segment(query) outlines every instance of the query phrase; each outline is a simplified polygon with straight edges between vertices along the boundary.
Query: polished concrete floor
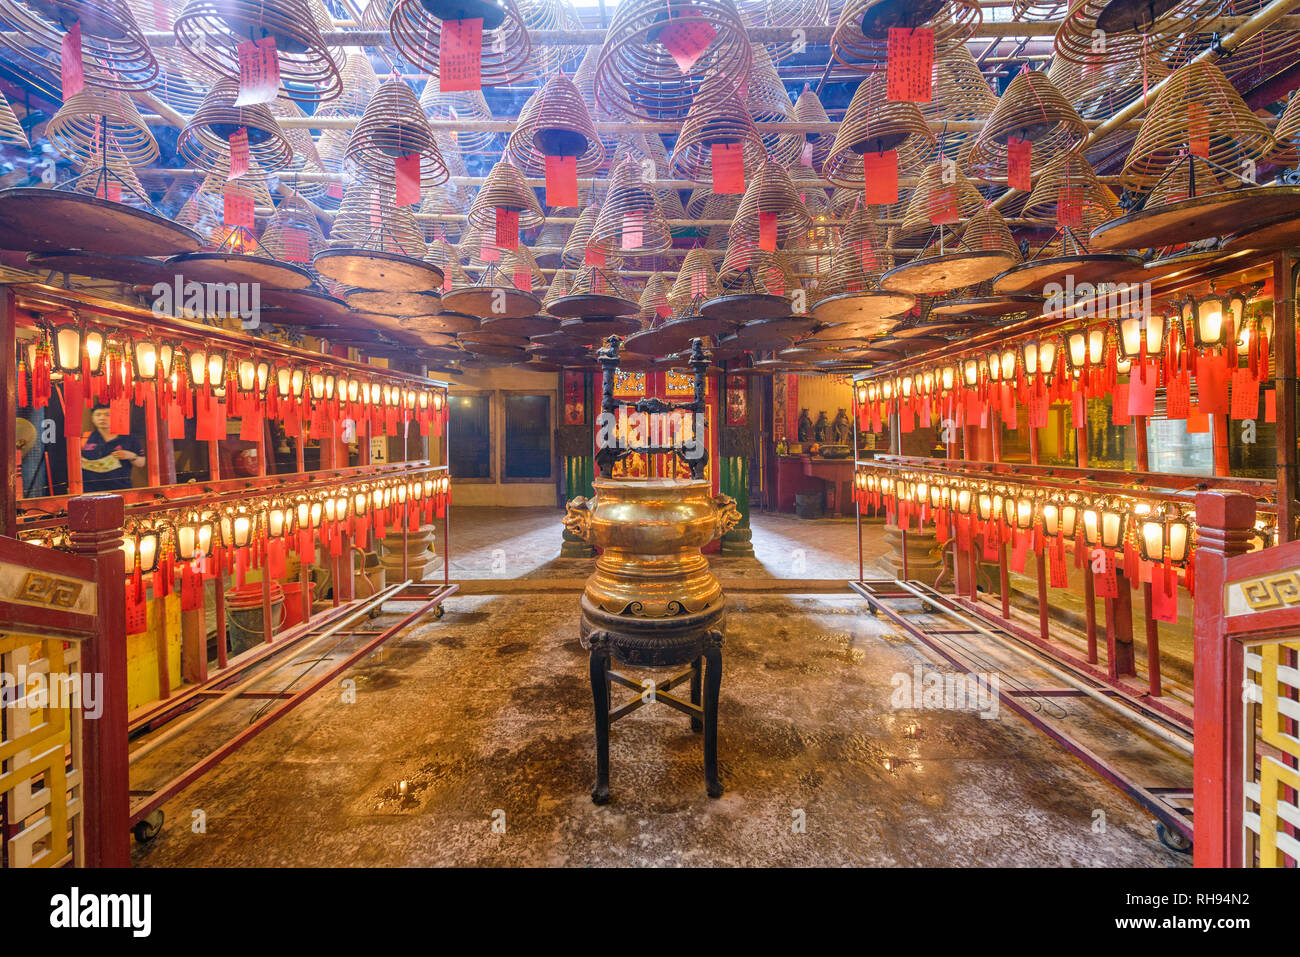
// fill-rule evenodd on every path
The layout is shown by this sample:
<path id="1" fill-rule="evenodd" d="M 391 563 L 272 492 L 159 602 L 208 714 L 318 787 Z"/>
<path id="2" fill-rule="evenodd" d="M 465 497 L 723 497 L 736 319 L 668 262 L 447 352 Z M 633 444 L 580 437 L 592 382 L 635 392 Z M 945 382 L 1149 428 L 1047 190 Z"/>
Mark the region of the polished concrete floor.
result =
<path id="1" fill-rule="evenodd" d="M 723 580 L 756 582 L 731 593 L 720 710 L 720 763 L 726 794 L 716 801 L 704 796 L 700 736 L 691 734 L 684 717 L 664 707 L 646 707 L 615 724 L 611 748 L 613 803 L 599 808 L 589 800 L 595 752 L 586 656 L 577 642 L 577 594 L 561 582 L 586 574 L 583 559 L 556 559 L 559 512 L 552 510 L 457 510 L 453 578 L 484 583 L 510 569 L 520 581 L 554 582 L 560 587 L 517 591 L 507 579 L 448 601 L 445 618 L 416 625 L 358 664 L 338 686 L 321 691 L 167 804 L 163 834 L 133 852 L 136 866 L 696 865 L 1187 866 L 1190 860 L 1155 841 L 1150 814 L 1008 710 L 986 719 L 970 710 L 897 707 L 900 679 L 941 669 L 931 654 L 844 594 L 801 592 L 796 581 L 856 577 L 855 524 L 761 517 L 755 522 L 756 559 L 720 559 Z M 135 769 L 132 786 L 149 790 L 244 725 L 265 698 L 233 703 L 173 747 L 161 748 Z M 292 665 L 260 687 L 274 690 L 305 669 L 346 653 L 355 637 L 332 649 L 289 656 Z M 1147 752 L 1131 760 L 1154 776 L 1174 772 L 1175 761 Z M 1081 712 L 1075 730 L 1098 741 L 1116 734 Z M 804 550 L 796 575 L 785 572 L 798 548 Z M 1152 745 L 1118 738 L 1120 748 Z"/>

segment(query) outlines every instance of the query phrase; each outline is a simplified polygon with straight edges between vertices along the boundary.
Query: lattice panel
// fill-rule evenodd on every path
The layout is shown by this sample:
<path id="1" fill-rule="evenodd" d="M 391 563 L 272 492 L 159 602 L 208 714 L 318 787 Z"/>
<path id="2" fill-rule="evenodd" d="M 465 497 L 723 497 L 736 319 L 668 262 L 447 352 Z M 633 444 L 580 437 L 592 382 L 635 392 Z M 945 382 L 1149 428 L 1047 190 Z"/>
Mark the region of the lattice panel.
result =
<path id="1" fill-rule="evenodd" d="M 1262 646 L 1245 654 L 1246 683 L 1245 694 L 1247 702 L 1245 736 L 1246 748 L 1244 828 L 1245 866 L 1280 867 L 1300 865 L 1300 840 L 1288 831 L 1300 830 L 1300 738 L 1287 729 L 1300 723 L 1300 670 L 1294 663 L 1300 651 L 1300 642 L 1281 642 Z"/>
<path id="2" fill-rule="evenodd" d="M 14 690 L 14 706 L 5 708 L 0 736 L 0 800 L 4 807 L 6 867 L 52 867 L 83 864 L 81 770 L 82 717 L 80 708 L 61 707 L 50 677 L 80 674 L 79 643 L 28 635 L 0 634 L 0 673 L 26 679 Z M 38 687 L 45 687 L 48 697 L 43 701 L 36 697 Z"/>

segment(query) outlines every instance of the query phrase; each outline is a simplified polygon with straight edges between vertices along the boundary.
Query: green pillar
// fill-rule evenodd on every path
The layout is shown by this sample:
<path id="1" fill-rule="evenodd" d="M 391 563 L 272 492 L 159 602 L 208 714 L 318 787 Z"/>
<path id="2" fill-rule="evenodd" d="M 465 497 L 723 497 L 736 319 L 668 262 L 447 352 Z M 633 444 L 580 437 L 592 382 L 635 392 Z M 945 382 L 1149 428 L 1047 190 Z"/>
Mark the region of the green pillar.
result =
<path id="1" fill-rule="evenodd" d="M 741 517 L 733 529 L 723 535 L 720 548 L 723 555 L 753 556 L 752 531 L 750 524 L 749 487 L 749 461 L 747 455 L 722 457 L 720 461 L 719 486 L 721 492 L 734 498 Z"/>
<path id="2" fill-rule="evenodd" d="M 559 429 L 559 450 L 563 462 L 565 486 L 565 502 L 581 497 L 591 499 L 594 495 L 594 459 L 593 376 L 589 371 L 584 376 L 584 423 L 579 425 L 562 425 Z M 596 553 L 595 549 L 565 529 L 562 534 L 563 540 L 560 557 L 592 558 Z"/>

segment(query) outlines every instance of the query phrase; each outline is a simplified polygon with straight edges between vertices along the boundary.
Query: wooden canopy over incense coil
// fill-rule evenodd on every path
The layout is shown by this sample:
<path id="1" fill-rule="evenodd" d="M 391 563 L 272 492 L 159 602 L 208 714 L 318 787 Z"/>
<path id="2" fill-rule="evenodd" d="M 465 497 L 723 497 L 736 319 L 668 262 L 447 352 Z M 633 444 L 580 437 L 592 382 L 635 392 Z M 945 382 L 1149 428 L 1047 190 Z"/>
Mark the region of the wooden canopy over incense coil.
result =
<path id="1" fill-rule="evenodd" d="M 820 99 L 810 86 L 806 84 L 795 103 L 794 118 L 797 123 L 830 123 L 829 117 Z M 812 145 L 811 162 L 816 169 L 821 169 L 834 144 L 834 136 L 826 133 L 805 133 L 804 142 Z"/>
<path id="2" fill-rule="evenodd" d="M 295 190 L 305 197 L 314 201 L 327 193 L 328 184 L 314 179 L 308 181 L 300 179 L 297 174 L 319 174 L 324 172 L 325 168 L 309 129 L 301 126 L 282 130 L 292 149 L 292 158 L 284 174 Z M 268 105 L 277 119 L 286 118 L 301 119 L 306 115 L 294 100 L 282 95 Z"/>
<path id="3" fill-rule="evenodd" d="M 811 223 L 811 219 L 787 170 L 772 159 L 764 161 L 747 185 L 729 232 L 730 237 L 745 236 L 757 242 L 760 235 L 762 216 L 768 214 L 775 216 L 777 243 L 784 244 L 793 236 L 801 236 L 806 233 Z"/>
<path id="4" fill-rule="evenodd" d="M 547 156 L 573 156 L 578 176 L 590 176 L 602 167 L 606 158 L 604 147 L 596 131 L 594 122 L 578 88 L 569 77 L 555 72 L 528 100 L 521 110 L 514 130 L 509 137 L 506 150 L 521 170 L 535 176 L 545 175 Z"/>
<path id="5" fill-rule="evenodd" d="M 458 149 L 463 153 L 495 153 L 496 133 L 472 128 L 472 123 L 493 121 L 493 116 L 481 90 L 444 93 L 439 92 L 437 80 L 428 80 L 420 97 L 420 105 L 429 119 L 438 120 L 469 120 L 467 127 L 448 132 Z"/>
<path id="6" fill-rule="evenodd" d="M 876 288 L 881 274 L 894 267 L 894 258 L 888 249 L 885 232 L 876 220 L 868 207 L 855 210 L 841 230 L 840 243 L 833 255 L 830 269 L 817 286 L 818 298 L 852 292 L 863 292 Z"/>
<path id="7" fill-rule="evenodd" d="M 306 0 L 278 0 L 273 4 L 260 0 L 187 0 L 173 27 L 178 42 L 189 54 L 221 76 L 237 81 L 240 75 L 237 46 L 251 38 L 274 37 L 281 81 L 293 89 L 295 99 L 317 102 L 335 99 L 342 91 L 342 77 L 333 51 L 327 48 L 321 34 L 322 19 L 326 28 L 330 26 L 329 16 L 320 5 Z"/>
<path id="8" fill-rule="evenodd" d="M 712 150 L 713 145 L 740 145 L 746 175 L 762 161 L 766 152 L 764 144 L 745 105 L 735 89 L 713 95 L 709 92 L 732 81 L 723 75 L 714 75 L 706 80 L 701 89 L 701 96 L 690 108 L 672 152 L 671 167 L 679 176 L 697 183 L 712 182 L 714 178 Z"/>
<path id="9" fill-rule="evenodd" d="M 696 314 L 699 304 L 722 295 L 721 283 L 713 262 L 714 252 L 702 249 L 692 249 L 687 254 L 668 295 L 668 300 L 674 315 L 682 316 Z"/>
<path id="10" fill-rule="evenodd" d="M 1130 59 L 1116 60 L 1100 55 L 1083 63 L 1073 62 L 1057 57 L 1053 59 L 1047 72 L 1048 78 L 1078 113 L 1085 119 L 1106 118 L 1132 99 L 1143 95 L 1143 90 L 1152 88 L 1173 72 L 1159 58 L 1149 53 L 1144 59 L 1140 56 Z"/>
<path id="11" fill-rule="evenodd" d="M 959 169 L 952 169 L 952 182 L 945 184 L 943 180 L 943 162 L 930 165 L 923 170 L 908 201 L 902 224 L 898 228 L 899 238 L 906 238 L 935 228 L 931 220 L 932 211 L 936 208 L 936 202 L 943 189 L 950 187 L 954 190 L 959 219 L 966 219 L 985 208 L 984 198 Z"/>
<path id="12" fill-rule="evenodd" d="M 1096 55 L 1096 31 L 1101 30 L 1105 40 L 1104 58 L 1115 61 L 1138 60 L 1149 52 L 1167 63 L 1178 64 L 1199 52 L 1200 27 L 1219 14 L 1223 6 L 1222 0 L 1177 0 L 1159 5 L 1163 10 L 1153 18 L 1151 5 L 1116 4 L 1108 0 L 1075 0 L 1057 30 L 1054 45 L 1056 54 L 1066 60 L 1084 63 Z"/>
<path id="13" fill-rule="evenodd" d="M 441 290 L 446 291 L 474 286 L 474 281 L 463 267 L 459 250 L 445 239 L 433 239 L 428 242 L 424 260 L 438 268 L 445 275 Z"/>
<path id="14" fill-rule="evenodd" d="M 495 228 L 497 218 L 495 211 L 499 208 L 517 212 L 520 230 L 541 226 L 545 219 L 544 213 L 533 189 L 527 185 L 524 175 L 507 157 L 495 164 L 476 196 L 466 218 L 470 224 L 484 228 Z"/>
<path id="15" fill-rule="evenodd" d="M 1083 213 L 1094 208 L 1104 221 L 1120 214 L 1118 202 L 1112 190 L 1101 183 L 1091 166 L 1079 153 L 1064 153 L 1055 158 L 1039 176 L 1020 211 L 1022 217 L 1059 219 L 1058 208 L 1063 197 Z"/>
<path id="16" fill-rule="evenodd" d="M 801 43 L 794 30 L 811 25 L 829 25 L 832 5 L 828 0 L 739 0 L 736 5 L 747 28 L 754 29 L 760 28 L 789 27 L 790 39 L 765 44 L 771 57 L 778 62 L 792 56 Z M 807 43 L 805 34 L 801 44 Z M 834 5 L 838 8 L 839 0 Z"/>
<path id="17" fill-rule="evenodd" d="M 1031 141 L 1030 160 L 1031 175 L 1041 170 L 1059 154 L 1078 149 L 1088 136 L 1088 127 L 1043 72 L 1028 70 L 1017 75 L 1008 86 L 971 147 L 966 163 L 967 171 L 986 180 L 1005 180 L 1008 174 L 1008 140 L 1013 137 Z"/>
<path id="18" fill-rule="evenodd" d="M 623 0 L 616 8 L 593 72 L 593 87 L 596 104 L 622 115 L 651 120 L 681 120 L 696 103 L 706 108 L 711 104 L 701 99 L 721 99 L 737 89 L 750 70 L 752 53 L 743 21 L 731 0 L 694 0 L 685 10 L 664 0 Z M 683 72 L 665 46 L 658 40 L 673 18 L 688 23 L 707 23 L 715 32 L 714 38 L 688 71 Z M 700 82 L 713 73 L 722 81 L 707 85 Z"/>
<path id="19" fill-rule="evenodd" d="M 754 123 L 788 123 L 794 118 L 794 105 L 765 47 L 761 44 L 752 44 L 753 65 L 743 88 L 743 102 Z M 802 133 L 760 133 L 766 153 L 784 166 L 798 161 L 802 151 L 805 138 Z"/>
<path id="20" fill-rule="evenodd" d="M 83 91 L 67 99 L 50 120 L 46 128 L 46 137 L 57 151 L 80 165 L 87 165 L 92 155 L 100 156 L 101 140 L 106 134 L 110 156 L 115 154 L 131 166 L 147 166 L 160 158 L 159 148 L 152 134 L 126 93 L 87 86 Z"/>
<path id="21" fill-rule="evenodd" d="M 541 311 L 546 312 L 549 306 L 554 302 L 569 295 L 573 277 L 571 270 L 560 268 L 554 273 L 550 284 L 541 302 Z"/>
<path id="22" fill-rule="evenodd" d="M 588 243 L 609 255 L 621 256 L 653 254 L 670 248 L 672 242 L 671 231 L 659 205 L 653 189 L 643 182 L 641 170 L 628 158 L 613 171 L 610 187 Z"/>
<path id="23" fill-rule="evenodd" d="M 1196 61 L 1180 68 L 1167 80 L 1152 104 L 1121 172 L 1122 186 L 1133 194 L 1150 190 L 1190 147 L 1193 104 L 1200 104 L 1205 113 L 1205 131 L 1208 135 L 1208 159 L 1215 165 L 1236 171 L 1243 160 L 1259 161 L 1274 149 L 1274 139 L 1267 126 L 1255 115 L 1217 67 L 1204 61 Z M 1197 193 L 1212 191 L 1198 188 Z"/>
<path id="24" fill-rule="evenodd" d="M 80 21 L 84 80 L 87 85 L 102 89 L 144 92 L 155 87 L 159 72 L 159 65 L 128 3 L 123 0 L 42 0 L 35 2 L 20 0 L 0 0 L 0 43 L 15 51 L 17 62 L 35 66 L 23 70 L 37 85 L 61 99 L 60 83 L 63 40 L 72 24 Z M 43 73 L 54 78 L 48 84 L 41 79 Z"/>
<path id="25" fill-rule="evenodd" d="M 315 214 L 301 201 L 285 197 L 265 225 L 259 241 L 266 253 L 277 260 L 289 261 L 286 253 L 292 253 L 286 241 L 286 231 L 302 230 L 306 245 L 306 262 L 296 263 L 309 271 L 317 282 L 322 282 L 321 277 L 312 264 L 313 256 L 329 247 Z"/>
<path id="26" fill-rule="evenodd" d="M 668 298 L 672 279 L 663 272 L 654 272 L 648 279 L 638 299 L 639 310 L 637 317 L 641 322 L 643 328 L 649 328 L 657 319 L 662 320 L 672 315 L 672 307 Z"/>
<path id="27" fill-rule="evenodd" d="M 394 253 L 418 259 L 423 258 L 427 248 L 411 207 L 395 205 L 395 183 L 392 177 L 366 176 L 355 180 L 345 188 L 343 200 L 335 219 L 329 238 L 331 247 L 352 247 Z"/>
<path id="28" fill-rule="evenodd" d="M 321 104 L 313 115 L 324 118 L 360 116 L 379 88 L 380 83 L 369 57 L 363 52 L 355 51 L 348 54 L 341 72 L 342 93 L 336 98 Z"/>
<path id="29" fill-rule="evenodd" d="M 447 181 L 449 173 L 430 126 L 411 87 L 401 78 L 393 78 L 383 83 L 371 99 L 353 132 L 345 152 L 345 161 L 368 175 L 396 177 L 395 163 L 398 158 L 413 155 L 420 156 L 420 185 L 435 185 Z"/>
<path id="30" fill-rule="evenodd" d="M 863 154 L 867 152 L 881 153 L 890 150 L 897 150 L 900 175 L 914 170 L 927 161 L 934 152 L 935 138 L 917 105 L 911 102 L 887 100 L 884 74 L 874 74 L 859 83 L 838 129 L 832 149 L 823 166 L 823 176 L 833 184 L 860 189 L 864 178 Z"/>
<path id="31" fill-rule="evenodd" d="M 240 126 L 248 130 L 250 160 L 255 162 L 267 172 L 277 172 L 288 167 L 293 159 L 292 148 L 267 104 L 234 106 L 239 90 L 239 81 L 223 77 L 216 82 L 178 136 L 177 151 L 196 166 L 209 170 L 229 161 L 230 151 L 229 138 Z"/>
<path id="32" fill-rule="evenodd" d="M 888 29 L 892 27 L 905 28 L 931 27 L 934 31 L 934 56 L 941 59 L 952 47 L 966 43 L 983 20 L 978 0 L 847 0 L 840 13 L 831 40 L 831 51 L 834 58 L 851 70 L 871 72 L 884 70 L 888 52 Z M 864 32 L 864 24 L 869 24 L 869 29 Z"/>
<path id="33" fill-rule="evenodd" d="M 531 41 L 518 6 L 513 0 L 495 0 L 501 16 L 499 20 L 483 23 L 480 56 L 481 86 L 498 86 L 511 83 L 527 75 L 531 49 Z M 388 27 L 398 50 L 406 60 L 434 75 L 431 84 L 440 78 L 440 52 L 442 44 L 443 21 L 431 14 L 420 0 L 398 0 L 389 16 Z"/>
<path id="34" fill-rule="evenodd" d="M 0 91 L 0 144 L 7 144 L 29 149 L 30 143 L 26 133 L 8 101 Z"/>
<path id="35" fill-rule="evenodd" d="M 983 121 L 997 107 L 998 99 L 966 45 L 962 44 L 953 47 L 942 57 L 934 61 L 932 72 L 932 95 L 930 103 L 917 104 L 922 115 L 928 123 Z M 977 134 L 943 129 L 937 142 L 944 155 L 956 160 L 964 156 L 967 146 Z"/>

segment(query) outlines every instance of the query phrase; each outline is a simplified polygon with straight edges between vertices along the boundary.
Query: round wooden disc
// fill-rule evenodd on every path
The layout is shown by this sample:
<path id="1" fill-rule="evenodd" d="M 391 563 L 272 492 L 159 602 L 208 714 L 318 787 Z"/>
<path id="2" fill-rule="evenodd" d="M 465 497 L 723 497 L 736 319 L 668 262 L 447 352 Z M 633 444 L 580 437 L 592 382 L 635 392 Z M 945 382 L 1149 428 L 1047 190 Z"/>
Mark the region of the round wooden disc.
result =
<path id="1" fill-rule="evenodd" d="M 808 316 L 788 316 L 779 318 L 759 320 L 747 322 L 736 331 L 735 336 L 737 343 L 748 349 L 777 348 L 787 345 L 799 336 L 807 333 L 817 325 L 816 320 Z"/>
<path id="2" fill-rule="evenodd" d="M 261 297 L 262 320 L 276 324 L 299 327 L 332 326 L 347 328 L 359 328 L 368 327 L 368 323 L 347 307 L 346 303 L 330 295 L 311 289 L 301 290 L 264 290 Z"/>
<path id="3" fill-rule="evenodd" d="M 725 320 L 735 324 L 751 321 L 789 316 L 791 312 L 791 303 L 789 298 L 777 295 L 754 293 L 744 293 L 720 296 L 702 303 L 700 307 L 700 314 L 706 318 Z"/>
<path id="4" fill-rule="evenodd" d="M 1248 249 L 1260 251 L 1269 251 L 1300 246 L 1300 217 L 1287 216 L 1249 230 L 1236 233 L 1225 242 L 1222 249 L 1225 254 Z"/>
<path id="5" fill-rule="evenodd" d="M 148 257 L 122 256 L 73 250 L 48 253 L 29 253 L 26 258 L 30 268 L 83 276 L 134 285 L 153 286 L 159 283 L 175 283 L 175 271 L 166 265 L 165 261 Z"/>
<path id="6" fill-rule="evenodd" d="M 809 340 L 816 341 L 838 339 L 856 339 L 863 340 L 879 338 L 879 333 L 875 326 L 850 323 L 829 324 L 818 328 L 808 336 Z"/>
<path id="7" fill-rule="evenodd" d="M 508 335 L 492 332 L 486 332 L 481 329 L 464 333 L 457 337 L 462 346 L 468 349 L 478 345 L 489 345 L 506 346 L 523 349 L 529 344 L 528 337 Z"/>
<path id="8" fill-rule="evenodd" d="M 617 317 L 603 317 L 591 319 L 567 319 L 561 323 L 561 331 L 572 340 L 588 344 L 599 343 L 610 335 L 627 336 L 641 329 L 639 321 L 633 318 Z"/>
<path id="9" fill-rule="evenodd" d="M 442 346 L 432 344 L 418 350 L 421 357 L 428 361 L 444 363 L 456 361 L 466 357 L 466 353 L 459 349 L 450 345 Z"/>
<path id="10" fill-rule="evenodd" d="M 1300 186 L 1279 186 L 1246 186 L 1232 191 L 1196 196 L 1132 213 L 1109 221 L 1095 228 L 1091 234 L 1092 246 L 1098 249 L 1140 249 L 1192 242 L 1207 238 L 1252 231 L 1257 227 L 1284 217 L 1300 215 Z"/>
<path id="11" fill-rule="evenodd" d="M 913 307 L 915 300 L 913 296 L 890 291 L 873 290 L 869 291 L 841 293 L 821 300 L 812 308 L 812 315 L 818 322 L 835 323 L 854 323 L 860 325 L 874 325 L 880 334 L 886 331 L 894 324 L 896 318 Z"/>
<path id="12" fill-rule="evenodd" d="M 405 341 L 413 342 L 418 349 L 429 347 L 455 348 L 456 337 L 448 334 L 428 332 L 416 332 L 406 329 L 407 335 L 403 337 Z"/>
<path id="13" fill-rule="evenodd" d="M 655 360 L 654 364 L 655 368 L 665 368 L 680 372 L 687 375 L 693 375 L 694 371 L 688 362 L 688 358 L 685 353 L 669 355 Z M 720 367 L 711 364 L 704 370 L 706 374 L 717 374 L 723 371 Z"/>
<path id="14" fill-rule="evenodd" d="M 876 340 L 871 345 L 875 349 L 898 356 L 905 355 L 914 355 L 947 345 L 949 340 L 936 336 L 918 336 L 910 338 L 887 341 Z"/>
<path id="15" fill-rule="evenodd" d="M 626 348 L 633 350 L 637 353 L 658 358 L 676 352 L 681 346 L 680 337 L 672 335 L 666 336 L 661 335 L 660 327 L 631 334 L 624 342 Z"/>
<path id="16" fill-rule="evenodd" d="M 955 319 L 935 322 L 926 322 L 911 326 L 894 328 L 890 333 L 891 338 L 905 339 L 910 338 L 948 335 L 956 333 L 966 333 L 985 328 L 990 324 L 982 321 L 959 321 Z"/>
<path id="17" fill-rule="evenodd" d="M 515 346 L 480 343 L 462 343 L 462 349 L 478 358 L 486 357 L 502 359 L 512 362 L 527 362 L 528 356 L 524 349 Z"/>
<path id="18" fill-rule="evenodd" d="M 444 309 L 482 318 L 521 318 L 534 315 L 540 310 L 540 300 L 534 295 L 511 286 L 471 286 L 445 292 L 442 299 Z"/>
<path id="19" fill-rule="evenodd" d="M 816 361 L 813 366 L 822 371 L 832 373 L 849 373 L 868 370 L 874 367 L 873 363 L 869 361 L 846 360 Z"/>
<path id="20" fill-rule="evenodd" d="M 223 252 L 197 252 L 175 256 L 166 263 L 185 279 L 203 283 L 257 283 L 263 287 L 290 290 L 308 289 L 315 280 L 309 271 L 298 265 L 265 257 Z"/>
<path id="21" fill-rule="evenodd" d="M 437 315 L 441 310 L 441 300 L 438 294 L 433 292 L 394 292 L 383 290 L 353 289 L 343 294 L 348 305 L 358 311 L 375 313 L 397 317 Z"/>
<path id="22" fill-rule="evenodd" d="M 547 312 L 554 316 L 562 318 L 610 317 L 632 316 L 639 312 L 639 304 L 630 300 L 610 295 L 596 294 L 577 294 L 558 298 L 547 306 Z"/>
<path id="23" fill-rule="evenodd" d="M 1221 249 L 1205 250 L 1182 251 L 1166 256 L 1153 259 L 1146 263 L 1145 269 L 1150 271 L 1150 274 L 1165 278 L 1175 276 L 1202 263 L 1222 258 L 1224 254 Z"/>
<path id="24" fill-rule="evenodd" d="M 436 315 L 407 317 L 400 319 L 398 323 L 401 327 L 410 329 L 419 333 L 432 333 L 459 334 L 472 331 L 479 328 L 482 322 L 476 317 L 448 312 L 444 312 Z"/>
<path id="25" fill-rule="evenodd" d="M 535 315 L 518 318 L 489 318 L 482 321 L 480 328 L 485 332 L 489 331 L 509 335 L 515 335 L 529 338 L 558 330 L 560 323 L 558 319 L 544 315 Z"/>
<path id="26" fill-rule="evenodd" d="M 1075 284 L 1130 281 L 1142 268 L 1143 262 L 1140 257 L 1121 254 L 1088 254 L 1033 260 L 1014 267 L 994 279 L 992 288 L 995 294 L 1009 294 L 1030 293 L 1041 295 L 1048 284 L 1057 283 L 1072 275 Z"/>
<path id="27" fill-rule="evenodd" d="M 337 247 L 323 250 L 314 257 L 313 266 L 322 276 L 348 286 L 393 292 L 426 292 L 440 288 L 443 281 L 443 272 L 428 262 L 399 254 L 353 247 Z"/>
<path id="28" fill-rule="evenodd" d="M 885 290 L 922 295 L 937 295 L 982 282 L 1008 270 L 1017 260 L 1009 253 L 993 250 L 975 251 L 964 251 L 912 261 L 895 267 L 882 275 L 880 284 Z"/>
<path id="29" fill-rule="evenodd" d="M 585 353 L 587 345 L 585 338 L 580 335 L 576 337 L 564 331 L 558 330 L 554 332 L 544 333 L 530 337 L 533 348 L 541 350 L 553 350 L 577 353 Z"/>
<path id="30" fill-rule="evenodd" d="M 122 256 L 173 256 L 179 253 L 198 251 L 203 245 L 203 239 L 196 232 L 164 218 L 123 204 L 82 194 L 35 187 L 17 187 L 0 190 L 0 248 L 25 251 L 51 251 L 80 250 Z"/>
<path id="31" fill-rule="evenodd" d="M 517 365 L 519 369 L 525 371 L 534 372 L 557 373 L 563 370 L 563 366 L 561 364 L 549 362 L 536 358 L 532 358 Z"/>
<path id="32" fill-rule="evenodd" d="M 1042 298 L 1035 295 L 1007 295 L 986 296 L 944 300 L 933 304 L 930 311 L 930 316 L 943 317 L 974 316 L 993 318 L 1032 310 L 1041 306 Z"/>
<path id="33" fill-rule="evenodd" d="M 619 364 L 620 369 L 627 371 L 645 371 L 655 367 L 658 356 L 641 354 L 620 349 Z"/>

